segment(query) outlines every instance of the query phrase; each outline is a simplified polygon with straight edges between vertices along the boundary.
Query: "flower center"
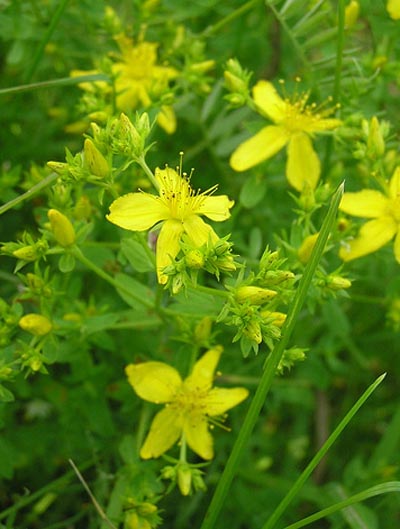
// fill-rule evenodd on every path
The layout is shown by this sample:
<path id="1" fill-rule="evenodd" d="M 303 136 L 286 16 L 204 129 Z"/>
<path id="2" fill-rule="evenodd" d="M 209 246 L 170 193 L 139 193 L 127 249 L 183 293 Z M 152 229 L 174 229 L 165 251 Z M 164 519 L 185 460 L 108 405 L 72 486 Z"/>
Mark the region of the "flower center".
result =
<path id="1" fill-rule="evenodd" d="M 315 123 L 318 122 L 321 116 L 314 113 L 317 107 L 316 104 L 307 105 L 308 94 L 304 94 L 292 101 L 285 99 L 285 105 L 283 123 L 284 127 L 291 132 L 300 132 L 298 131 L 312 132 L 315 128 Z"/>
<path id="2" fill-rule="evenodd" d="M 175 396 L 173 401 L 170 404 L 172 407 L 183 414 L 196 414 L 205 415 L 206 411 L 206 402 L 207 390 L 199 388 L 194 388 L 188 389 L 183 387 Z"/>
<path id="3" fill-rule="evenodd" d="M 200 212 L 201 207 L 205 200 L 207 194 L 215 190 L 217 186 L 203 193 L 192 189 L 185 175 L 180 176 L 176 173 L 167 170 L 161 175 L 160 198 L 168 208 L 170 212 L 171 219 L 183 221 L 192 215 Z"/>

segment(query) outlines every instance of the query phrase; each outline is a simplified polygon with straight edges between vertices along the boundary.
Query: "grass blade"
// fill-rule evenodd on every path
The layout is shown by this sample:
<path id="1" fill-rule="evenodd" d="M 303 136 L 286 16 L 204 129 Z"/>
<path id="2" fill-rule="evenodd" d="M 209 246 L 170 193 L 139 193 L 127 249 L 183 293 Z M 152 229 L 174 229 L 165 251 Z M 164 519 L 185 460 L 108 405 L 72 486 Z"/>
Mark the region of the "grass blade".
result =
<path id="1" fill-rule="evenodd" d="M 383 380 L 387 374 L 385 373 L 378 378 L 363 394 L 357 401 L 345 416 L 307 466 L 269 519 L 262 527 L 262 529 L 271 529 L 287 508 L 313 471 L 348 424 L 360 408 Z"/>

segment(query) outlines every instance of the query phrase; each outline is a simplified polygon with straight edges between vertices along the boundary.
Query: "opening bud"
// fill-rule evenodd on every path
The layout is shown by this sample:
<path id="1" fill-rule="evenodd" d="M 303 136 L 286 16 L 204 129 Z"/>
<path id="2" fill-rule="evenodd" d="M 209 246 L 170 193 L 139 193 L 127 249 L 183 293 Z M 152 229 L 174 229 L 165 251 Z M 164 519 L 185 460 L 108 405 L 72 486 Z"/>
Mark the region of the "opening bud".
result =
<path id="1" fill-rule="evenodd" d="M 51 226 L 51 230 L 58 244 L 64 247 L 72 246 L 75 242 L 75 231 L 73 226 L 69 219 L 62 213 L 55 209 L 50 209 L 48 212 L 48 216 Z"/>

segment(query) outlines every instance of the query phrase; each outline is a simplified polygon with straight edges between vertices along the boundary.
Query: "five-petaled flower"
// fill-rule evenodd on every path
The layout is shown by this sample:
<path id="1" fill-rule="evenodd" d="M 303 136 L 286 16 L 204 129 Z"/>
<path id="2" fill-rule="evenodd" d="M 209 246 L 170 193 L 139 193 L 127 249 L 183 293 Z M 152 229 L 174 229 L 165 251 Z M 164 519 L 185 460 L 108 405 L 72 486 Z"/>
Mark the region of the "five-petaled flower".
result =
<path id="1" fill-rule="evenodd" d="M 150 107 L 155 100 L 159 99 L 170 90 L 170 82 L 178 76 L 178 72 L 175 68 L 165 65 L 159 65 L 157 54 L 158 43 L 141 40 L 136 45 L 132 39 L 121 33 L 115 37 L 120 53 L 112 64 L 111 71 L 115 78 L 113 88 L 104 81 L 86 82 L 79 83 L 79 87 L 85 91 L 90 93 L 97 89 L 110 98 L 117 94 L 115 103 L 118 110 L 125 112 L 137 109 Z M 161 105 L 157 118 L 157 122 L 168 134 L 176 131 L 176 118 L 172 105 Z M 70 75 L 75 76 L 101 73 L 96 70 L 85 71 L 81 70 L 73 70 Z"/>
<path id="2" fill-rule="evenodd" d="M 156 169 L 155 176 L 159 186 L 159 196 L 143 192 L 129 193 L 118 198 L 110 205 L 110 214 L 106 217 L 111 222 L 125 229 L 136 231 L 145 231 L 162 222 L 156 245 L 156 259 L 158 279 L 161 284 L 165 284 L 168 278 L 162 271 L 179 254 L 181 236 L 185 233 L 192 245 L 199 247 L 208 242 L 217 242 L 219 238 L 211 226 L 204 222 L 199 215 L 203 215 L 214 221 L 223 221 L 230 217 L 229 209 L 233 206 L 234 202 L 225 195 L 217 196 L 210 196 L 215 190 L 217 185 L 204 192 L 197 192 L 192 189 L 187 178 L 178 174 L 175 170 L 167 167 L 163 169 Z"/>
<path id="3" fill-rule="evenodd" d="M 319 158 L 313 148 L 311 139 L 315 133 L 336 129 L 341 124 L 340 120 L 326 117 L 333 113 L 334 108 L 319 109 L 315 104 L 307 105 L 309 93 L 295 96 L 292 100 L 288 98 L 282 99 L 270 82 L 261 80 L 253 88 L 253 100 L 260 114 L 272 120 L 274 124 L 265 126 L 252 137 L 237 147 L 230 159 L 230 166 L 237 171 L 244 171 L 270 158 L 287 145 L 287 159 L 286 174 L 290 185 L 301 193 L 306 186 L 314 190 L 319 180 L 321 170 Z"/>
<path id="4" fill-rule="evenodd" d="M 224 388 L 212 387 L 214 373 L 222 352 L 222 346 L 216 346 L 208 351 L 196 362 L 190 375 L 184 381 L 176 369 L 162 362 L 152 361 L 139 364 L 131 364 L 126 367 L 126 372 L 129 382 L 139 397 L 145 400 L 158 404 L 165 404 L 164 408 L 155 415 L 148 434 L 140 451 L 140 455 L 143 459 L 156 458 L 166 452 L 179 440 L 184 441 L 197 454 L 204 459 L 208 460 L 214 457 L 213 440 L 209 430 L 209 422 L 217 423 L 218 417 L 223 415 L 228 410 L 243 401 L 248 395 L 248 390 L 244 388 Z"/>
<path id="5" fill-rule="evenodd" d="M 344 194 L 339 208 L 346 213 L 358 217 L 374 219 L 365 223 L 361 228 L 357 237 L 342 246 L 339 256 L 345 261 L 349 261 L 373 252 L 379 249 L 395 237 L 394 248 L 395 259 L 400 263 L 400 165 L 395 170 L 389 183 L 387 191 L 385 194 L 377 190 L 368 189 L 357 192 L 350 192 Z"/>

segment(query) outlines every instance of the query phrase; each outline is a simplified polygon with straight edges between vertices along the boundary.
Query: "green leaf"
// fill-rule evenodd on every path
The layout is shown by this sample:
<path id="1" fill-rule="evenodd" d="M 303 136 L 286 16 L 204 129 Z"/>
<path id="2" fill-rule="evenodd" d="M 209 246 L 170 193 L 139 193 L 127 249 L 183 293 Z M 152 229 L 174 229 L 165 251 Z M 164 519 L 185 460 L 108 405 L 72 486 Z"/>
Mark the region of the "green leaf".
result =
<path id="1" fill-rule="evenodd" d="M 263 199 L 267 188 L 267 183 L 265 178 L 261 178 L 256 175 L 254 175 L 247 179 L 241 190 L 239 199 L 241 204 L 246 208 L 249 209 L 253 208 L 256 205 Z"/>
<path id="2" fill-rule="evenodd" d="M 58 266 L 60 271 L 63 273 L 68 273 L 74 270 L 75 266 L 75 259 L 73 255 L 69 253 L 64 253 L 60 258 L 58 262 Z"/>
<path id="3" fill-rule="evenodd" d="M 13 393 L 7 389 L 2 385 L 0 385 L 0 402 L 11 402 L 15 400 Z"/>
<path id="4" fill-rule="evenodd" d="M 123 273 L 120 273 L 115 276 L 116 282 L 124 288 L 117 288 L 117 290 L 122 299 L 131 307 L 139 310 L 140 308 L 142 311 L 145 305 L 139 301 L 144 298 L 148 303 L 150 302 L 154 304 L 154 292 L 149 288 L 144 285 L 135 279 Z M 129 292 L 133 292 L 131 296 Z"/>
<path id="5" fill-rule="evenodd" d="M 126 258 L 129 262 L 133 269 L 140 273 L 150 272 L 155 270 L 154 257 L 152 260 L 150 254 L 150 248 L 148 252 L 139 241 L 132 238 L 125 238 L 121 240 L 121 252 Z"/>

